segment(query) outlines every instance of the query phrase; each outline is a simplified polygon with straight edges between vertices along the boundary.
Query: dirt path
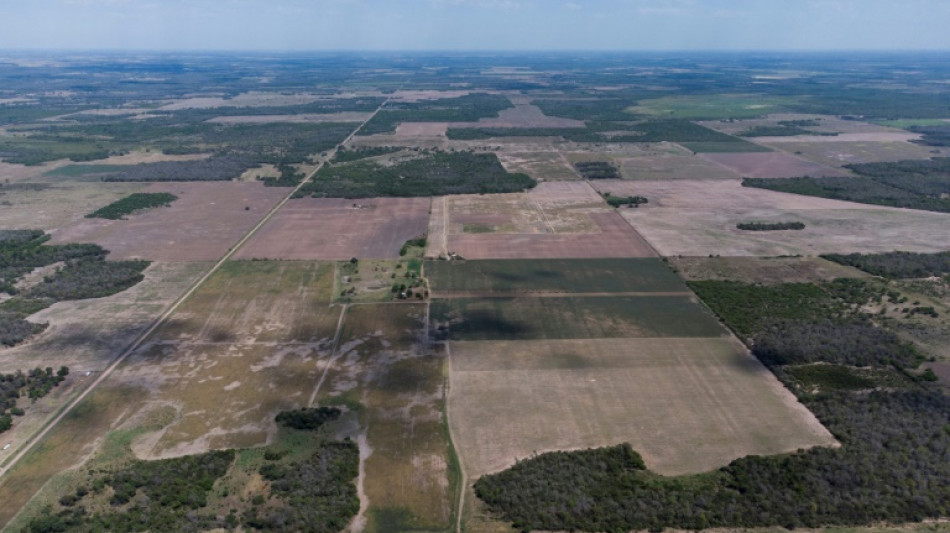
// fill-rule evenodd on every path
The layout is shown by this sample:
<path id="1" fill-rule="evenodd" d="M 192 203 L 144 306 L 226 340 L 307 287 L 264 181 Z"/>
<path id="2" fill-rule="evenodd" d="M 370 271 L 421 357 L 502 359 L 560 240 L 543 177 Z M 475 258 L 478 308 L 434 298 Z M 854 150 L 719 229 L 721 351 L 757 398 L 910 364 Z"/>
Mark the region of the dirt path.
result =
<path id="1" fill-rule="evenodd" d="M 655 296 L 693 296 L 692 291 L 640 292 L 584 292 L 554 291 L 454 291 L 435 293 L 430 292 L 430 298 L 435 299 L 475 298 L 486 299 L 496 298 L 505 299 L 522 297 L 529 298 L 602 297 L 632 297 Z"/>
<path id="2" fill-rule="evenodd" d="M 189 297 L 200 287 L 271 219 L 305 184 L 309 182 L 328 160 L 332 159 L 341 146 L 346 145 L 389 101 L 388 97 L 370 116 L 357 127 L 339 144 L 330 150 L 312 172 L 295 187 L 279 202 L 267 212 L 263 218 L 255 225 L 233 246 L 201 277 L 183 294 L 177 299 L 141 334 L 123 351 L 115 359 L 81 394 L 59 410 L 53 419 L 43 426 L 41 430 L 21 446 L 0 468 L 0 478 L 11 469 L 72 410 L 102 383 L 168 319 L 181 305 Z"/>
<path id="3" fill-rule="evenodd" d="M 357 438 L 357 443 L 359 450 L 359 466 L 357 482 L 356 484 L 358 497 L 360 504 L 358 513 L 352 520 L 346 530 L 352 533 L 359 533 L 365 530 L 367 519 L 366 515 L 369 505 L 369 500 L 365 492 L 364 483 L 366 476 L 366 459 L 371 455 L 373 450 L 368 443 L 366 431 L 362 431 Z"/>
<path id="4" fill-rule="evenodd" d="M 340 355 L 339 350 L 339 345 L 342 334 L 344 320 L 349 304 L 343 304 L 341 310 L 333 340 L 331 344 L 331 351 L 325 368 L 320 378 L 316 384 L 308 402 L 308 407 L 312 407 L 323 384 L 331 368 Z"/>
<path id="5" fill-rule="evenodd" d="M 444 389 L 445 401 L 446 423 L 448 429 L 449 437 L 454 448 L 454 443 L 458 441 L 453 431 L 451 421 L 448 419 L 450 411 L 449 403 L 450 399 L 451 373 L 451 351 L 449 342 L 445 342 L 446 362 L 446 376 Z M 468 482 L 463 459 L 458 456 L 458 465 L 460 478 L 458 503 L 456 513 L 456 533 L 462 533 L 462 518 L 464 513 L 465 497 Z M 456 454 L 458 454 L 458 449 L 456 448 Z"/>

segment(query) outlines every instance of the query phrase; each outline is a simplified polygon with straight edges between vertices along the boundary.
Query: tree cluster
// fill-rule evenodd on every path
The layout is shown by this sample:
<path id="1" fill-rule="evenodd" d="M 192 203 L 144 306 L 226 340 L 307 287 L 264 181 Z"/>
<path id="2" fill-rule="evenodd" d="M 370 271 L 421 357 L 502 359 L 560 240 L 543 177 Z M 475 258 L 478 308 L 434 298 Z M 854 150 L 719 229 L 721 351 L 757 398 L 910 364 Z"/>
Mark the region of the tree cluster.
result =
<path id="1" fill-rule="evenodd" d="M 922 278 L 934 276 L 940 276 L 950 273 L 950 252 L 922 253 L 897 251 L 877 254 L 830 254 L 822 255 L 823 258 L 842 264 L 856 268 L 875 275 L 889 278 L 900 279 Z"/>
<path id="2" fill-rule="evenodd" d="M 736 228 L 740 230 L 751 231 L 767 231 L 790 230 L 802 230 L 805 228 L 805 224 L 800 222 L 785 222 L 773 223 L 750 222 L 746 223 L 740 223 L 736 225 Z"/>
<path id="3" fill-rule="evenodd" d="M 169 206 L 170 204 L 179 197 L 169 193 L 134 193 L 126 197 L 116 201 L 93 212 L 87 215 L 86 218 L 102 218 L 114 220 L 118 220 L 129 214 L 139 211 L 159 207 Z"/>
<path id="4" fill-rule="evenodd" d="M 18 371 L 14 373 L 0 374 L 0 434 L 12 427 L 12 415 L 21 416 L 26 412 L 21 408 L 17 407 L 17 400 L 25 394 L 33 401 L 43 397 L 64 380 L 69 371 L 68 367 L 62 366 L 54 373 L 52 366 L 44 369 L 38 367 L 28 372 Z"/>
<path id="5" fill-rule="evenodd" d="M 591 161 L 589 162 L 577 162 L 573 165 L 583 178 L 590 180 L 603 179 L 621 179 L 622 177 L 617 167 L 613 163 L 604 161 Z"/>

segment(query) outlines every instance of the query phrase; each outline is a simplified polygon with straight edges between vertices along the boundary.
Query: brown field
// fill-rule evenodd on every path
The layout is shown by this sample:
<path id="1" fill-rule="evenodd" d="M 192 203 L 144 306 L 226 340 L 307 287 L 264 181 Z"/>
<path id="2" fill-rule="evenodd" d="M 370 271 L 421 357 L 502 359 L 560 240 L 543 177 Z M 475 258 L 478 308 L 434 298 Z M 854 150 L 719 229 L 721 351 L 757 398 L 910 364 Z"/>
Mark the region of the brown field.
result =
<path id="1" fill-rule="evenodd" d="M 0 186 L 0 229 L 41 229 L 47 231 L 53 231 L 83 223 L 86 214 L 132 193 L 145 190 L 145 185 L 138 183 L 97 183 L 64 182 L 55 184 L 45 183 L 20 183 Z"/>
<path id="2" fill-rule="evenodd" d="M 661 255 L 775 256 L 779 255 L 863 252 L 868 253 L 898 250 L 933 252 L 950 249 L 950 234 L 946 230 L 950 222 L 949 214 L 866 205 L 741 187 L 738 182 L 721 180 L 703 181 L 635 182 L 616 182 L 596 185 L 610 188 L 614 194 L 638 194 L 648 197 L 650 203 L 638 209 L 621 210 L 623 215 Z M 753 222 L 804 222 L 807 228 L 800 231 L 744 231 L 736 229 L 736 223 Z"/>
<path id="3" fill-rule="evenodd" d="M 645 210 L 653 210 L 657 208 L 674 208 L 693 209 L 716 208 L 730 210 L 753 209 L 785 210 L 834 209 L 844 210 L 851 209 L 889 209 L 889 208 L 767 190 L 741 186 L 741 180 L 700 180 L 654 181 L 598 180 L 590 183 L 599 191 L 610 192 L 615 195 L 641 195 L 648 198 L 649 203 L 638 209 Z"/>
<path id="4" fill-rule="evenodd" d="M 582 128 L 586 126 L 583 121 L 559 117 L 546 116 L 536 105 L 524 103 L 516 103 L 515 107 L 500 111 L 498 117 L 480 119 L 476 122 L 464 122 L 452 123 L 450 127 L 468 128 L 473 127 L 524 128 Z"/>
<path id="5" fill-rule="evenodd" d="M 368 119 L 372 113 L 366 112 L 338 112 L 340 113 L 318 114 L 269 115 L 231 116 L 223 116 L 213 118 L 207 121 L 211 123 L 232 124 L 261 124 L 282 122 L 287 123 L 308 123 L 331 122 L 362 122 Z"/>
<path id="6" fill-rule="evenodd" d="M 816 257 L 709 257 L 669 256 L 669 264 L 686 280 L 732 280 L 750 283 L 770 284 L 789 283 L 811 283 L 843 277 L 858 278 L 866 278 L 871 276 L 863 271 Z"/>
<path id="7" fill-rule="evenodd" d="M 4 162 L 0 161 L 0 194 L 2 194 L 4 185 L 17 182 L 31 180 L 40 176 L 46 172 L 64 164 L 62 161 L 54 162 L 50 162 L 43 165 L 33 166 L 29 166 Z M 2 202 L 2 196 L 0 196 L 0 202 Z"/>
<path id="8" fill-rule="evenodd" d="M 324 96 L 304 93 L 292 94 L 286 94 L 270 92 L 249 92 L 236 95 L 231 98 L 208 96 L 181 99 L 173 101 L 157 109 L 164 111 L 168 111 L 188 109 L 205 109 L 219 107 L 249 107 L 272 106 L 284 106 L 304 104 L 328 98 Z"/>
<path id="9" fill-rule="evenodd" d="M 185 182 L 180 183 L 157 183 L 149 185 L 146 190 L 150 192 L 167 192 L 177 195 L 178 199 L 168 207 L 154 209 L 132 216 L 127 220 L 79 219 L 53 234 L 52 243 L 93 242 L 111 251 L 110 259 L 141 258 L 162 261 L 199 261 L 219 259 L 282 198 L 289 192 L 281 187 L 265 187 L 259 183 L 221 182 L 217 183 Z M 81 215 L 108 204 L 103 201 Z"/>
<path id="10" fill-rule="evenodd" d="M 826 166 L 838 166 L 856 163 L 897 161 L 911 159 L 928 159 L 935 156 L 950 153 L 947 149 L 934 148 L 906 142 L 884 142 L 874 141 L 852 142 L 814 142 L 810 140 L 807 142 L 788 142 L 772 143 L 771 147 L 788 152 L 800 153 L 800 156 Z"/>
<path id="11" fill-rule="evenodd" d="M 354 257 L 372 259 L 398 258 L 399 250 L 406 241 L 426 233 L 430 198 L 386 198 L 351 200 L 303 198 L 291 200 L 253 237 L 236 254 L 237 258 L 303 259 L 312 260 L 346 260 Z"/>
<path id="12" fill-rule="evenodd" d="M 456 98 L 470 94 L 471 90 L 398 90 L 392 94 L 392 102 L 417 102 L 427 100 L 433 100 L 451 98 Z M 492 91 L 479 91 L 482 92 L 494 92 Z"/>
<path id="13" fill-rule="evenodd" d="M 921 139 L 921 134 L 909 133 L 905 131 L 883 131 L 880 132 L 846 133 L 833 136 L 811 136 L 807 135 L 795 136 L 758 137 L 754 139 L 758 143 L 771 145 L 774 144 L 807 142 L 812 143 L 833 143 L 856 142 L 872 142 L 876 143 L 899 142 L 906 142 Z"/>
<path id="14" fill-rule="evenodd" d="M 703 156 L 665 153 L 659 155 L 636 157 L 623 157 L 615 159 L 624 179 L 635 180 L 697 179 L 734 179 L 740 176 L 732 170 L 709 160 Z"/>
<path id="15" fill-rule="evenodd" d="M 449 419 L 466 473 L 471 479 L 509 467 L 517 460 L 548 450 L 587 448 L 628 442 L 642 454 L 650 470 L 670 475 L 709 471 L 743 455 L 780 453 L 817 445 L 835 445 L 834 437 L 759 363 L 732 339 L 649 338 L 551 341 L 451 342 Z"/>
<path id="16" fill-rule="evenodd" d="M 768 152 L 766 153 L 706 153 L 699 156 L 730 171 L 742 177 L 773 178 L 807 176 L 846 176 L 850 174 L 846 171 L 810 161 L 788 153 L 780 152 Z"/>
<path id="17" fill-rule="evenodd" d="M 405 137 L 409 138 L 424 137 L 439 137 L 444 138 L 450 123 L 438 122 L 402 122 L 397 125 L 395 135 L 397 137 Z"/>

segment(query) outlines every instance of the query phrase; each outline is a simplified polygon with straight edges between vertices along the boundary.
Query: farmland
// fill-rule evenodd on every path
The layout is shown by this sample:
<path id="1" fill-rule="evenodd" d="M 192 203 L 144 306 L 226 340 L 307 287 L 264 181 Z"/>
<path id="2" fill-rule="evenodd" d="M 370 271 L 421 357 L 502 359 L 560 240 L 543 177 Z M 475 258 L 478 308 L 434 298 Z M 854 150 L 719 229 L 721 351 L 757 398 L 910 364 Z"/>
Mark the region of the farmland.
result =
<path id="1" fill-rule="evenodd" d="M 0 415 L 0 526 L 10 531 L 165 530 L 411 532 L 608 531 L 723 528 L 733 531 L 792 526 L 819 531 L 886 523 L 905 533 L 947 529 L 906 523 L 946 519 L 946 434 L 950 357 L 950 216 L 947 212 L 946 65 L 914 56 L 732 55 L 520 54 L 201 54 L 65 57 L 11 54 L 0 66 L 0 387 L 6 395 Z"/>

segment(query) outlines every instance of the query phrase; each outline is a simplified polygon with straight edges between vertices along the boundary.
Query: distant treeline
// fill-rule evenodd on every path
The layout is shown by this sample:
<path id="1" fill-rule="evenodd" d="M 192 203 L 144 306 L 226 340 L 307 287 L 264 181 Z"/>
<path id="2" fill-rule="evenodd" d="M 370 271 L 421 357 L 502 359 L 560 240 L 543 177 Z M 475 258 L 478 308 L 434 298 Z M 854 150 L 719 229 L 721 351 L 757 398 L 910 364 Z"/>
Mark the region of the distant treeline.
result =
<path id="1" fill-rule="evenodd" d="M 800 222 L 786 222 L 772 223 L 748 222 L 746 223 L 740 223 L 736 225 L 737 229 L 749 231 L 767 231 L 790 230 L 802 230 L 805 228 L 805 224 Z"/>
<path id="2" fill-rule="evenodd" d="M 606 179 L 621 179 L 622 177 L 617 167 L 613 163 L 604 161 L 590 161 L 588 162 L 578 162 L 574 163 L 575 169 L 580 173 L 582 177 L 589 180 Z"/>
<path id="3" fill-rule="evenodd" d="M 929 254 L 899 251 L 876 254 L 830 254 L 822 255 L 823 258 L 860 269 L 869 273 L 883 277 L 899 279 L 920 278 L 950 274 L 950 252 L 942 252 Z"/>

